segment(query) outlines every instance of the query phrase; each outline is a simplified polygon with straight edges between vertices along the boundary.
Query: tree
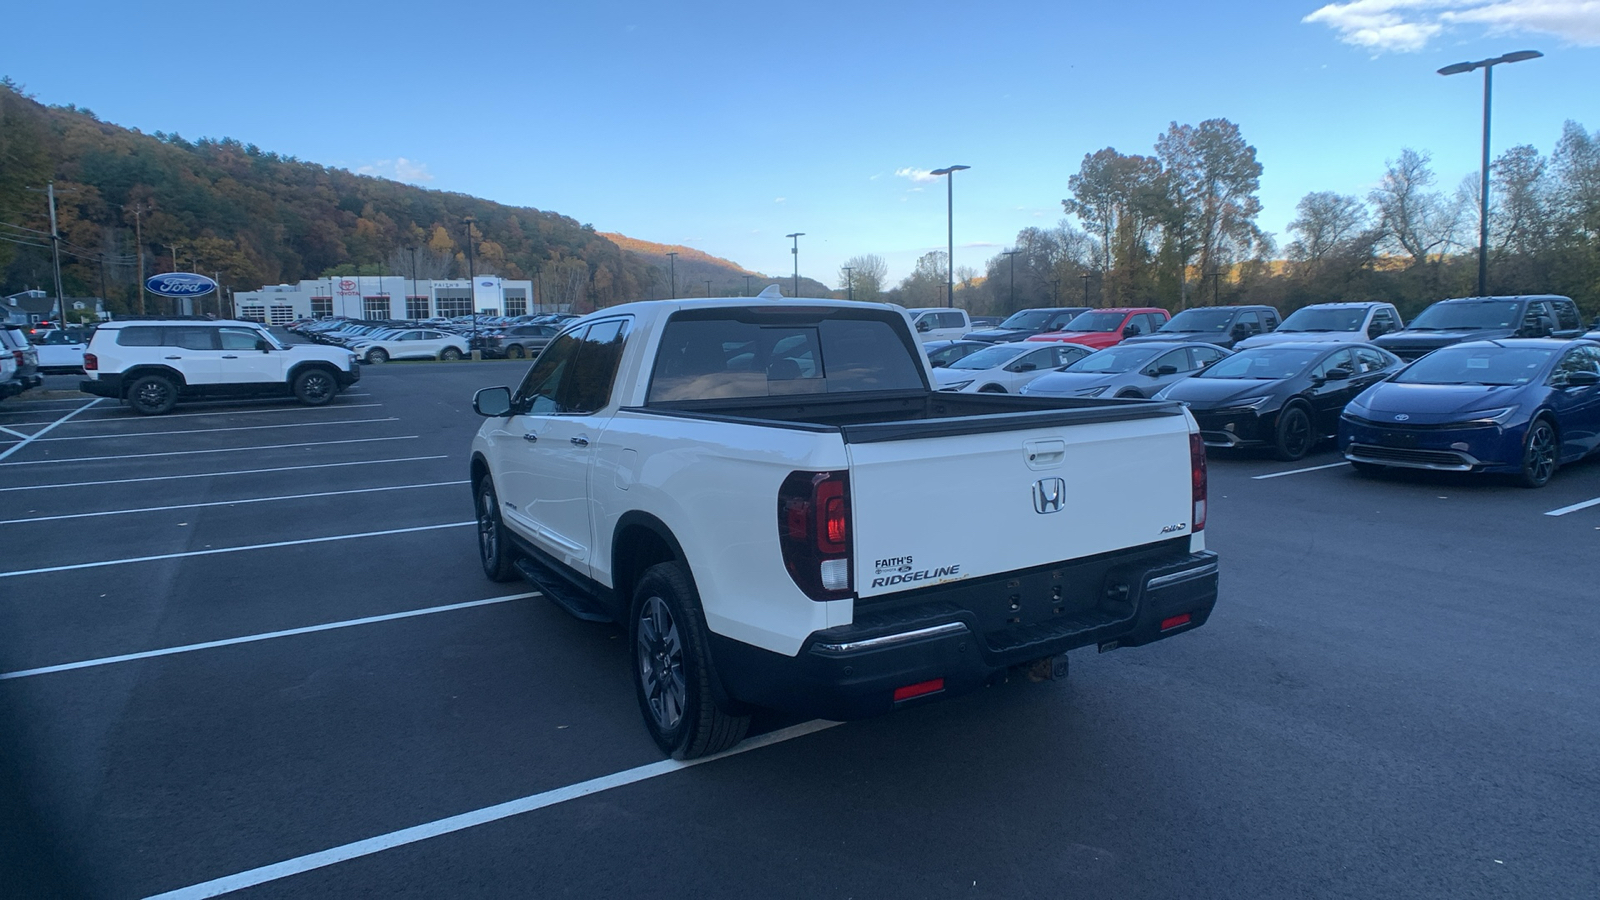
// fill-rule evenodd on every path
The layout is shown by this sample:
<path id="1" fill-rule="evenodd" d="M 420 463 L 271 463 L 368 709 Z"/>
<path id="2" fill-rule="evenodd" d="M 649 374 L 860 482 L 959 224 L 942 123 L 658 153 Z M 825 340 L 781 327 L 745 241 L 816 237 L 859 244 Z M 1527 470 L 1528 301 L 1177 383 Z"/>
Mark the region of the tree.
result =
<path id="1" fill-rule="evenodd" d="M 946 266 L 947 253 L 941 250 L 927 252 L 917 260 L 912 273 L 902 280 L 898 288 L 901 305 L 911 308 L 945 306 Z"/>
<path id="2" fill-rule="evenodd" d="M 1303 281 L 1326 279 L 1348 280 L 1354 272 L 1371 263 L 1380 233 L 1372 224 L 1371 217 L 1365 205 L 1359 198 L 1329 191 L 1307 193 L 1297 204 L 1297 217 L 1289 223 L 1289 230 L 1296 238 L 1286 249 L 1293 273 Z"/>
<path id="3" fill-rule="evenodd" d="M 853 284 L 853 295 L 857 301 L 878 302 L 884 290 L 884 282 L 887 275 L 887 264 L 881 256 L 874 254 L 866 254 L 850 257 L 841 267 L 838 274 L 837 287 L 847 291 Z M 851 271 L 847 274 L 844 267 L 849 267 Z"/>
<path id="4" fill-rule="evenodd" d="M 1098 240 L 1098 267 L 1105 275 L 1106 292 L 1114 302 L 1134 299 L 1142 285 L 1141 270 L 1150 258 L 1150 237 L 1160 226 L 1160 218 L 1166 203 L 1166 189 L 1160 161 L 1152 157 L 1122 154 L 1109 147 L 1084 157 L 1078 174 L 1068 179 L 1073 198 L 1061 201 L 1066 212 L 1077 216 Z"/>
<path id="5" fill-rule="evenodd" d="M 1383 243 L 1393 250 L 1409 255 L 1412 267 L 1426 264 L 1434 253 L 1442 253 L 1451 243 L 1460 220 L 1457 210 L 1453 209 L 1435 192 L 1427 191 L 1436 179 L 1430 167 L 1431 156 L 1405 147 L 1398 159 L 1386 161 L 1386 171 L 1378 187 L 1369 194 L 1369 200 L 1377 210 Z"/>
<path id="6" fill-rule="evenodd" d="M 1263 166 L 1256 159 L 1256 149 L 1245 142 L 1237 125 L 1221 118 L 1205 120 L 1197 126 L 1171 124 L 1167 132 L 1157 138 L 1155 151 L 1164 168 L 1167 237 L 1165 250 L 1177 262 L 1182 305 L 1188 306 L 1188 266 L 1197 261 L 1202 276 L 1251 256 L 1262 236 L 1255 222 L 1262 208 L 1257 194 Z"/>

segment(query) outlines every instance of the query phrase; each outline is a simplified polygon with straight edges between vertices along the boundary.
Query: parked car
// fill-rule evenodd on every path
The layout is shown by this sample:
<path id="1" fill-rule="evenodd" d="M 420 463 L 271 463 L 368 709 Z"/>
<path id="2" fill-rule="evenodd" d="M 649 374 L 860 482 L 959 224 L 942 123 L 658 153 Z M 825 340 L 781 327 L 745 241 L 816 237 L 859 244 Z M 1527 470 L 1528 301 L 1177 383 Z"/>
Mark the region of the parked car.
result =
<path id="1" fill-rule="evenodd" d="M 969 316 L 969 320 L 973 329 L 985 329 L 995 327 L 1001 324 L 1003 317 L 995 316 Z"/>
<path id="2" fill-rule="evenodd" d="M 0 325 L 0 399 L 18 394 L 42 384 L 42 376 L 39 371 L 37 352 L 29 342 L 23 329 L 15 325 Z"/>
<path id="3" fill-rule="evenodd" d="M 923 347 L 933 368 L 943 368 L 958 360 L 984 349 L 992 348 L 994 344 L 988 342 L 960 340 L 925 342 Z"/>
<path id="4" fill-rule="evenodd" d="M 381 364 L 393 359 L 436 359 L 448 361 L 461 359 L 468 352 L 467 341 L 460 336 L 433 329 L 398 329 L 359 343 L 352 344 L 351 349 L 363 361 L 370 364 Z"/>
<path id="5" fill-rule="evenodd" d="M 1363 392 L 1345 407 L 1340 425 L 1338 445 L 1358 472 L 1371 475 L 1392 467 L 1442 471 L 1511 473 L 1527 487 L 1543 487 L 1561 465 L 1576 461 L 1600 448 L 1600 342 L 1549 339 L 1505 339 L 1460 343 L 1431 352 L 1390 379 Z"/>
<path id="6" fill-rule="evenodd" d="M 1184 401 L 1198 423 L 1206 447 L 1268 447 L 1282 460 L 1300 460 L 1321 441 L 1338 433 L 1340 415 L 1346 403 L 1363 390 L 1395 373 L 1405 364 L 1398 357 L 1369 344 L 1297 343 L 1244 349 L 1157 393 L 1154 398 Z"/>
<path id="7" fill-rule="evenodd" d="M 486 334 L 482 350 L 484 355 L 493 358 L 519 359 L 536 356 L 560 330 L 555 324 L 522 324 L 508 327 L 502 331 Z"/>
<path id="8" fill-rule="evenodd" d="M 1231 349 L 1238 343 L 1251 337 L 1272 332 L 1278 327 L 1280 317 L 1275 307 L 1258 305 L 1202 307 L 1181 311 L 1154 333 L 1129 338 L 1128 341 L 1188 341 L 1207 342 Z"/>
<path id="9" fill-rule="evenodd" d="M 1276 343 L 1298 342 L 1368 342 L 1403 327 L 1403 320 L 1393 304 L 1380 302 L 1339 302 L 1308 305 L 1290 313 L 1275 330 L 1248 338 L 1237 343 L 1234 349 L 1244 349 Z"/>
<path id="10" fill-rule="evenodd" d="M 1073 344 L 1051 344 L 1042 346 L 1021 341 L 988 346 L 945 367 L 933 370 L 937 390 L 976 393 L 1016 393 L 1026 384 L 1044 373 L 1066 366 L 1092 353 L 1088 348 Z"/>
<path id="11" fill-rule="evenodd" d="M 1059 330 L 1079 314 L 1089 311 L 1089 307 L 1030 308 L 1014 313 L 994 328 L 971 331 L 964 335 L 964 339 L 998 343 L 1024 340 L 1036 334 Z"/>
<path id="12" fill-rule="evenodd" d="M 906 310 L 912 320 L 914 329 L 921 341 L 950 340 L 958 339 L 974 328 L 965 309 L 953 308 L 914 308 Z"/>
<path id="13" fill-rule="evenodd" d="M 1043 375 L 1025 385 L 1019 392 L 1027 396 L 1145 398 L 1229 355 L 1230 351 L 1212 345 L 1177 342 L 1150 342 L 1134 345 L 1120 345 L 1101 350 L 1070 364 L 1060 371 Z"/>
<path id="14" fill-rule="evenodd" d="M 1580 337 L 1585 331 L 1576 304 L 1569 298 L 1557 295 L 1512 295 L 1508 296 L 1457 298 L 1438 301 L 1423 311 L 1404 329 L 1376 339 L 1374 343 L 1404 359 L 1413 360 L 1441 347 L 1465 341 L 1521 337 L 1526 338 L 1549 337 L 1568 339 Z"/>
<path id="15" fill-rule="evenodd" d="M 1061 331 L 1044 333 L 1030 337 L 1029 341 L 1050 341 L 1076 343 L 1094 349 L 1102 349 L 1115 345 L 1128 338 L 1153 333 L 1170 319 L 1169 313 L 1163 308 L 1110 308 L 1090 310 L 1079 315 L 1066 324 Z"/>
<path id="16" fill-rule="evenodd" d="M 45 373 L 81 373 L 84 353 L 87 347 L 87 338 L 80 333 L 56 329 L 29 334 L 29 338 L 37 353 L 39 370 Z"/>

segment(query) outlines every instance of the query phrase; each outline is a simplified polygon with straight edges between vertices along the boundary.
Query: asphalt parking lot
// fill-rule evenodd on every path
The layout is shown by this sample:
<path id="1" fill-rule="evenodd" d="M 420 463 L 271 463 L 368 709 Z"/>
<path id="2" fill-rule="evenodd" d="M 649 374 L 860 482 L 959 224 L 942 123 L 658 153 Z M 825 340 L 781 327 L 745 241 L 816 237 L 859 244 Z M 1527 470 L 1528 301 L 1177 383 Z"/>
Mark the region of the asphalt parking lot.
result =
<path id="1" fill-rule="evenodd" d="M 767 720 L 733 755 L 693 765 L 663 762 L 640 721 L 617 631 L 574 620 L 523 586 L 491 584 L 479 570 L 465 477 L 475 388 L 516 382 L 526 362 L 370 366 L 355 389 L 322 409 L 275 401 L 182 404 L 172 415 L 144 419 L 109 401 L 12 399 L 0 405 L 0 825 L 0 893 L 8 896 L 304 896 L 1331 897 L 1600 897 L 1600 696 L 1593 555 L 1599 535 L 1600 460 L 1569 468 L 1537 492 L 1494 479 L 1423 475 L 1361 479 L 1328 448 L 1299 463 L 1214 453 L 1207 544 L 1222 555 L 1223 597 L 1204 629 L 1141 649 L 1076 653 L 1067 682 L 1019 683 L 846 726 Z"/>

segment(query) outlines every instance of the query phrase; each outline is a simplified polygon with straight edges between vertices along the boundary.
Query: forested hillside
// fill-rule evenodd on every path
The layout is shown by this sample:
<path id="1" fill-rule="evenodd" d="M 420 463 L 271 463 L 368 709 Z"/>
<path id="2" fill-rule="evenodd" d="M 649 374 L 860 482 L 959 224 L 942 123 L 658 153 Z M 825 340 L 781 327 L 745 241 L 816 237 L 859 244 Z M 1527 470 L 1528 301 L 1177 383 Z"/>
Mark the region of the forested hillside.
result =
<path id="1" fill-rule="evenodd" d="M 675 272 L 677 284 L 676 293 L 679 297 L 729 296 L 754 295 L 768 285 L 778 284 L 785 296 L 796 296 L 792 274 L 769 275 L 744 268 L 733 262 L 687 246 L 658 244 L 613 233 L 602 233 L 602 237 L 608 238 L 649 267 L 666 270 L 670 276 Z M 798 283 L 798 296 L 815 297 L 829 297 L 842 294 L 813 279 L 801 276 Z M 669 260 L 669 254 L 676 254 L 675 260 Z"/>

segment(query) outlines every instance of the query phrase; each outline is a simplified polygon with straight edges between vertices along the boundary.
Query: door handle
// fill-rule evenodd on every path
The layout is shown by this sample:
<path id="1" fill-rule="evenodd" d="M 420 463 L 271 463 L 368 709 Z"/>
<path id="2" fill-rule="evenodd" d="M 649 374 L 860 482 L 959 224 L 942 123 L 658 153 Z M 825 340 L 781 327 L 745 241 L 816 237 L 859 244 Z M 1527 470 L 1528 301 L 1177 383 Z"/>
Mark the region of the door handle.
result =
<path id="1" fill-rule="evenodd" d="M 172 355 L 170 356 L 166 356 L 165 359 L 172 360 L 177 360 L 183 358 L 180 356 Z"/>
<path id="2" fill-rule="evenodd" d="M 237 355 L 225 355 L 220 358 L 227 359 L 238 359 Z"/>
<path id="3" fill-rule="evenodd" d="M 579 446 L 589 446 L 589 440 L 583 436 L 575 436 L 570 439 L 572 444 Z"/>
<path id="4" fill-rule="evenodd" d="M 523 439 L 529 442 L 536 442 L 538 438 L 537 434 L 529 432 L 523 435 Z"/>

